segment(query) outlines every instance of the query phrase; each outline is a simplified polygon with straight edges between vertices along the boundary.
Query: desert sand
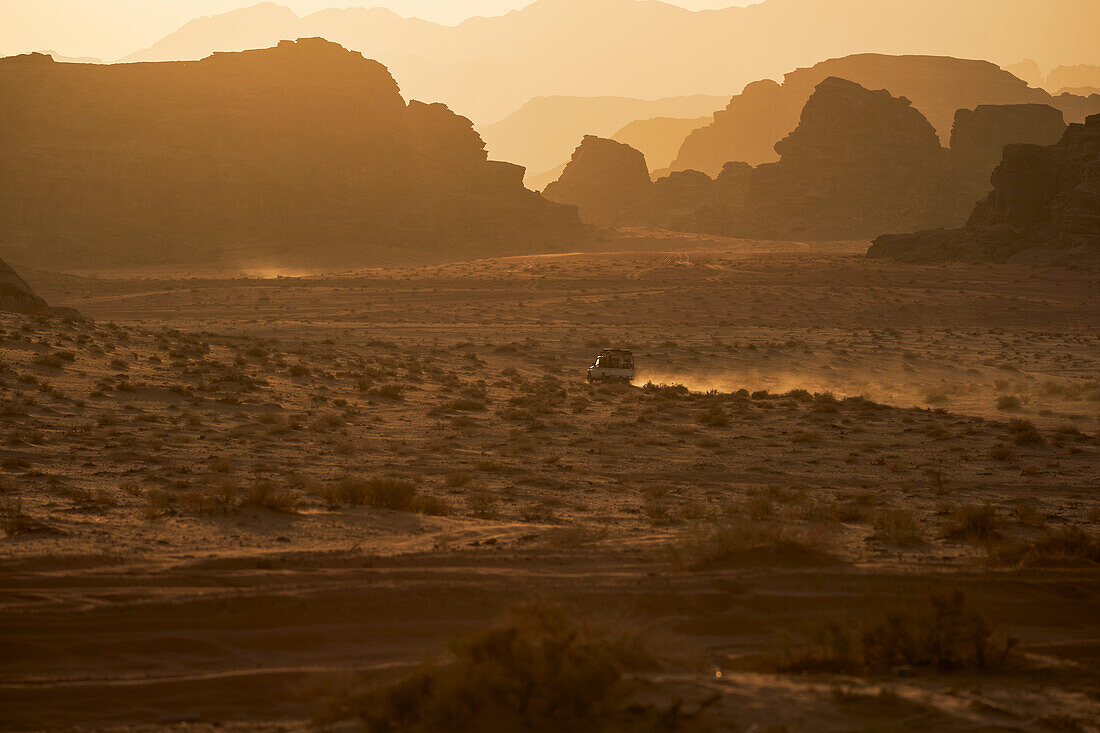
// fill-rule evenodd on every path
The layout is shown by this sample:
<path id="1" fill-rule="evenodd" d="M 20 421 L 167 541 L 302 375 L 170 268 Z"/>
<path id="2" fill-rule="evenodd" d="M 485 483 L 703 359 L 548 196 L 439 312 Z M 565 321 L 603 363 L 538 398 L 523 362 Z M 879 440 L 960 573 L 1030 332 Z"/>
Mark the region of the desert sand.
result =
<path id="1" fill-rule="evenodd" d="M 425 660 L 446 659 L 448 639 L 485 629 L 517 602 L 559 606 L 586 618 L 600 618 L 676 649 L 675 661 L 637 676 L 673 730 L 1097 730 L 1100 594 L 1096 547 L 1064 541 L 1098 525 L 1100 286 L 1095 270 L 1011 265 L 915 266 L 865 259 L 866 243 L 772 243 L 635 232 L 646 246 L 621 251 L 504 258 L 402 269 L 331 273 L 247 266 L 239 271 L 21 272 L 51 305 L 75 308 L 93 320 L 0 315 L 0 650 L 0 728 L 7 730 L 306 730 L 339 690 L 396 678 Z M 1014 638 L 1011 661 L 984 673 L 898 666 L 857 674 L 790 662 L 821 641 L 812 629 L 894 608 L 917 608 L 958 589 L 999 638 Z M 640 373 L 633 386 L 585 383 L 586 365 L 606 345 L 634 349 Z"/>

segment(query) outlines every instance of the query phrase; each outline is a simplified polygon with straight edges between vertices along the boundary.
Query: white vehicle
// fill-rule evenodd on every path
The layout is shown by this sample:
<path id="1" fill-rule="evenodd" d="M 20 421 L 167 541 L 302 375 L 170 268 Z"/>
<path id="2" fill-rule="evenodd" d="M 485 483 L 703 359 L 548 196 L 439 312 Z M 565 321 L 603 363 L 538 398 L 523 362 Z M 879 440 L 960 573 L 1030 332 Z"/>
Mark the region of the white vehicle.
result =
<path id="1" fill-rule="evenodd" d="M 604 349 L 596 358 L 594 363 L 589 367 L 587 377 L 588 382 L 603 381 L 619 381 L 630 382 L 635 378 L 634 358 L 631 351 L 622 349 Z"/>

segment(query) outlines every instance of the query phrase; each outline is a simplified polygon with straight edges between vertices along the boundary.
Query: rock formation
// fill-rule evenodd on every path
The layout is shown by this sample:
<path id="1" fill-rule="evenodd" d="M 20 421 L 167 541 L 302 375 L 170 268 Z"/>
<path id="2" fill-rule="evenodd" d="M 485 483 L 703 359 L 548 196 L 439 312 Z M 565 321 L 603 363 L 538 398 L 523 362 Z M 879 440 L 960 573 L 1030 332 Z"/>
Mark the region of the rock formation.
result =
<path id="1" fill-rule="evenodd" d="M 931 123 L 905 99 L 893 97 L 885 90 L 871 91 L 851 81 L 830 77 L 821 82 L 803 109 L 798 127 L 775 146 L 781 161 L 758 166 L 749 179 L 743 215 L 731 221 L 734 233 L 751 236 L 827 239 L 871 237 L 884 232 L 905 231 L 918 222 L 943 222 L 949 211 L 950 194 L 936 185 L 943 175 L 946 154 Z"/>
<path id="2" fill-rule="evenodd" d="M 694 95 L 653 100 L 647 100 L 618 97 L 586 97 L 548 96 L 531 99 L 505 118 L 490 125 L 480 125 L 478 129 L 492 157 L 524 165 L 528 172 L 527 184 L 534 190 L 539 189 L 535 176 L 565 164 L 580 139 L 586 134 L 615 139 L 617 131 L 634 121 L 660 117 L 685 118 L 693 119 L 710 114 L 725 103 L 727 98 L 713 95 Z M 668 166 L 689 130 L 685 130 L 673 144 L 675 148 L 658 167 Z M 634 139 L 620 139 L 632 145 L 640 148 Z"/>
<path id="3" fill-rule="evenodd" d="M 1100 253 L 1100 115 L 1093 115 L 1083 124 L 1072 124 L 1056 145 L 1044 147 L 1036 145 L 1011 145 L 1005 148 L 1002 161 L 992 176 L 993 191 L 976 206 L 967 224 L 960 229 L 925 231 L 910 234 L 878 237 L 868 252 L 868 256 L 916 262 L 963 260 L 1050 260 L 1061 256 L 1078 261 L 1084 257 L 1096 258 Z"/>
<path id="4" fill-rule="evenodd" d="M 304 39 L 261 50 L 215 54 L 201 61 L 105 65 L 59 64 L 38 53 L 0 60 L 0 177 L 0 237 L 5 255 L 29 263 L 48 266 L 274 260 L 300 264 L 368 264 L 523 251 L 562 243 L 581 231 L 575 212 L 547 201 L 522 186 L 523 168 L 490 160 L 470 121 L 441 106 L 404 101 L 386 67 L 321 39 Z"/>
<path id="5" fill-rule="evenodd" d="M 1030 104 L 1026 105 L 982 105 L 973 110 L 961 109 L 956 112 L 951 138 L 950 152 L 954 182 L 957 192 L 959 222 L 963 222 L 975 205 L 988 192 L 990 175 L 1001 159 L 1005 146 L 1011 144 L 1052 145 L 1060 139 L 1066 128 L 1061 111 L 1047 105 Z"/>
<path id="6" fill-rule="evenodd" d="M 710 114 L 706 116 L 691 118 L 660 117 L 635 120 L 612 134 L 611 139 L 627 144 L 643 153 L 652 175 L 655 171 L 668 168 L 675 158 L 684 139 L 695 130 L 708 125 L 714 120 Z"/>
<path id="7" fill-rule="evenodd" d="M 4 261 L 0 259 L 0 312 L 11 312 L 35 315 L 41 315 L 50 314 L 52 310 L 42 298 L 35 294 L 28 284 Z"/>
<path id="8" fill-rule="evenodd" d="M 651 185 L 648 169 L 643 154 L 626 144 L 589 135 L 584 137 L 559 179 L 546 187 L 543 194 L 549 201 L 576 206 L 584 223 L 607 226 L 623 226 L 636 223 L 645 216 L 645 204 Z"/>
<path id="9" fill-rule="evenodd" d="M 798 125 L 800 112 L 817 85 L 830 76 L 846 79 L 869 89 L 884 89 L 895 96 L 908 98 L 936 129 L 942 141 L 947 143 L 956 110 L 992 104 L 1051 103 L 1051 96 L 1043 90 L 1030 88 L 1020 79 L 988 62 L 929 56 L 894 56 L 875 54 L 861 54 L 829 60 L 786 74 L 782 85 L 769 81 L 754 82 L 733 98 L 725 110 L 717 112 L 713 124 L 695 131 L 686 138 L 673 165 L 674 170 L 693 169 L 716 175 L 727 161 L 743 161 L 755 165 L 776 161 L 774 145 Z"/>

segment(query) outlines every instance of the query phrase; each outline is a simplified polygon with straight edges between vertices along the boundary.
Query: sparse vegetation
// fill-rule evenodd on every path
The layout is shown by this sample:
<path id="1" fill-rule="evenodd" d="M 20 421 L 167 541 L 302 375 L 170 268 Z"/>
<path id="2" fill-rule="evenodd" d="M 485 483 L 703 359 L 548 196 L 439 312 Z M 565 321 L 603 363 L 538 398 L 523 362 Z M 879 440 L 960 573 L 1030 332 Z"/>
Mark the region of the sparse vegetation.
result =
<path id="1" fill-rule="evenodd" d="M 357 718 L 368 731 L 506 730 L 517 731 L 588 729 L 613 720 L 623 723 L 659 717 L 644 706 L 628 708 L 637 689 L 628 677 L 631 672 L 658 669 L 661 665 L 639 637 L 627 630 L 601 626 L 555 606 L 529 605 L 515 608 L 500 626 L 452 642 L 450 663 L 424 665 L 396 681 L 363 692 L 341 695 L 322 717 L 321 723 Z"/>
<path id="2" fill-rule="evenodd" d="M 915 611 L 901 610 L 867 617 L 863 622 L 832 620 L 819 623 L 804 634 L 801 643 L 791 640 L 773 656 L 772 664 L 786 672 L 845 672 L 850 673 L 885 672 L 898 667 L 929 668 L 944 671 L 997 669 L 1009 663 L 1018 644 L 1017 640 L 996 635 L 983 615 L 967 608 L 963 594 L 956 592 L 948 595 L 933 595 L 922 609 Z"/>

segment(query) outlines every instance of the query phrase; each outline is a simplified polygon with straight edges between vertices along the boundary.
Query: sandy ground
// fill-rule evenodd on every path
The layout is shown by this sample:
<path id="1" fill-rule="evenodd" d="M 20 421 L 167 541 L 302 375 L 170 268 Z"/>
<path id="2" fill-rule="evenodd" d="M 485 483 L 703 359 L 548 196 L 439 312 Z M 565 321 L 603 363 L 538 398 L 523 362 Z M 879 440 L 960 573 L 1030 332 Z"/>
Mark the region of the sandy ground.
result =
<path id="1" fill-rule="evenodd" d="M 640 251 L 513 258 L 352 274 L 219 278 L 163 273 L 26 274 L 50 303 L 79 308 L 94 324 L 0 316 L 0 513 L 7 536 L 0 540 L 0 729 L 291 730 L 306 727 L 324 693 L 349 681 L 387 679 L 444 649 L 447 639 L 485 626 L 517 600 L 551 598 L 587 613 L 614 613 L 692 648 L 696 666 L 659 681 L 691 701 L 718 692 L 707 728 L 734 730 L 1098 730 L 1100 575 L 1094 562 L 1009 562 L 1004 551 L 1068 528 L 1098 531 L 1100 281 L 1093 270 L 984 266 L 909 267 L 861 259 L 861 243 L 814 246 L 682 238 Z M 781 674 L 748 662 L 817 618 L 854 618 L 870 608 L 915 604 L 953 588 L 1020 645 L 1022 662 L 1005 672 L 863 676 Z M 716 566 L 692 566 L 683 555 L 703 529 L 734 522 L 798 538 L 806 553 L 740 554 Z M 634 348 L 640 371 L 635 387 L 585 384 L 584 370 L 600 347 Z M 957 528 L 967 508 L 989 508 L 982 537 Z M 387 508 L 362 497 L 378 484 L 406 494 Z M 646 382 L 686 385 L 691 391 L 641 387 Z"/>

